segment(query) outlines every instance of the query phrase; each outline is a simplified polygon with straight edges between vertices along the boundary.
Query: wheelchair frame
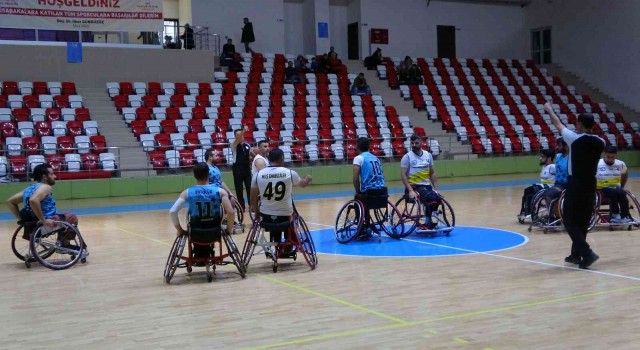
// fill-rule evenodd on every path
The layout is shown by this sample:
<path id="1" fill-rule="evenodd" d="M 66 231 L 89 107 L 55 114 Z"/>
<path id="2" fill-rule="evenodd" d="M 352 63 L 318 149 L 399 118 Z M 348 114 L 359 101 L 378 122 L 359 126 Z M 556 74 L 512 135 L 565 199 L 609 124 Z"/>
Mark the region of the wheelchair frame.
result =
<path id="1" fill-rule="evenodd" d="M 448 238 L 455 227 L 455 214 L 451 205 L 444 197 L 437 193 L 438 199 L 438 209 L 432 212 L 431 218 L 436 218 L 435 227 L 431 229 L 425 220 L 427 220 L 426 213 L 425 204 L 421 202 L 419 194 L 416 193 L 416 197 L 412 199 L 406 194 L 401 197 L 396 203 L 396 207 L 400 210 L 401 214 L 406 222 L 411 222 L 410 229 L 405 228 L 405 235 L 402 237 L 406 237 L 413 233 L 422 234 L 427 234 L 434 238 L 437 233 L 444 233 Z M 450 218 L 447 217 L 447 212 L 450 212 Z"/>
<path id="2" fill-rule="evenodd" d="M 212 282 L 215 276 L 216 265 L 223 265 L 234 264 L 243 280 L 246 276 L 246 270 L 242 262 L 240 254 L 232 236 L 227 233 L 226 230 L 221 229 L 220 238 L 213 239 L 211 242 L 194 242 L 191 238 L 191 227 L 189 227 L 187 234 L 176 237 L 166 262 L 164 273 L 165 282 L 169 284 L 175 273 L 178 268 L 186 268 L 188 274 L 192 273 L 192 268 L 197 264 L 204 264 L 206 271 L 207 281 Z M 213 256 L 198 258 L 193 257 L 193 251 L 192 244 L 212 247 Z M 227 251 L 226 255 L 223 252 L 222 243 L 223 241 Z M 187 255 L 183 255 L 185 246 L 188 246 Z M 216 243 L 220 254 L 216 256 Z M 231 258 L 231 261 L 226 261 L 225 258 Z"/>
<path id="3" fill-rule="evenodd" d="M 298 251 L 302 254 L 312 271 L 317 267 L 318 261 L 315 246 L 311 235 L 305 221 L 298 213 L 294 206 L 294 212 L 292 215 L 288 226 L 282 225 L 285 237 L 285 242 L 270 242 L 265 236 L 266 229 L 261 224 L 261 217 L 257 217 L 254 221 L 248 235 L 243 248 L 242 259 L 245 268 L 247 268 L 253 256 L 263 252 L 271 259 L 273 272 L 277 272 L 279 259 L 292 259 L 296 262 Z M 264 250 L 255 254 L 256 246 L 259 246 Z M 293 248 L 291 253 L 285 254 L 286 247 Z M 295 240 L 290 236 L 295 234 Z"/>
<path id="4" fill-rule="evenodd" d="M 344 204 L 337 214 L 334 229 L 334 233 L 338 242 L 344 244 L 351 242 L 355 239 L 368 240 L 374 234 L 378 234 L 378 242 L 381 242 L 381 235 L 383 231 L 390 237 L 397 239 L 405 237 L 404 218 L 387 196 L 387 204 L 385 207 L 365 209 L 364 203 L 359 199 L 353 199 Z M 365 210 L 369 210 L 368 222 L 364 222 L 365 214 Z M 392 227 L 385 225 L 388 222 Z M 366 230 L 362 229 L 366 226 Z"/>
<path id="5" fill-rule="evenodd" d="M 56 225 L 55 229 L 49 229 L 40 223 L 34 222 L 25 222 L 19 221 L 18 226 L 12 237 L 11 244 L 13 253 L 16 257 L 24 262 L 26 267 L 30 268 L 33 262 L 37 262 L 47 268 L 54 270 L 62 270 L 70 268 L 78 262 L 86 263 L 86 246 L 82 237 L 76 226 L 64 221 L 55 221 Z M 28 229 L 28 225 L 35 225 L 29 235 L 29 240 L 24 238 L 26 235 L 24 231 Z M 64 241 L 66 240 L 74 243 L 65 246 Z M 28 241 L 28 245 L 24 241 Z"/>
<path id="6" fill-rule="evenodd" d="M 640 203 L 633 193 L 626 189 L 624 190 L 629 201 L 629 211 L 634 221 L 629 223 L 610 223 L 610 211 L 609 204 L 605 202 L 606 197 L 601 190 L 597 190 L 597 200 L 596 223 L 596 227 L 607 227 L 611 232 L 616 228 L 625 227 L 630 231 L 634 227 L 640 227 Z M 602 208 L 603 206 L 607 206 L 607 208 Z"/>

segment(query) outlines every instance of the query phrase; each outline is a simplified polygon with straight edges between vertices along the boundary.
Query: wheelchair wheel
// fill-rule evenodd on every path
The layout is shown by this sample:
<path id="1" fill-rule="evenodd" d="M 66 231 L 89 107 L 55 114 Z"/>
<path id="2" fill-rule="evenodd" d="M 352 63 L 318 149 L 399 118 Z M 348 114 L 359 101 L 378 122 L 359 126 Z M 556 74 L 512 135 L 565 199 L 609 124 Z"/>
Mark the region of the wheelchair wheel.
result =
<path id="1" fill-rule="evenodd" d="M 405 220 L 402 214 L 394 204 L 389 201 L 386 208 L 382 209 L 374 209 L 374 215 L 377 221 L 381 222 L 381 226 L 384 232 L 390 237 L 396 239 L 402 238 L 406 236 Z M 378 216 L 383 215 L 382 218 Z"/>
<path id="2" fill-rule="evenodd" d="M 534 197 L 532 201 L 531 208 L 531 222 L 530 226 L 547 227 L 550 223 L 550 218 L 553 214 L 552 203 L 547 203 L 547 199 L 544 195 L 544 191 L 538 191 Z"/>
<path id="3" fill-rule="evenodd" d="M 307 225 L 303 218 L 297 214 L 294 222 L 295 226 L 295 230 L 298 237 L 298 240 L 302 248 L 302 253 L 305 259 L 312 270 L 316 268 L 318 261 L 315 246 L 311 235 Z"/>
<path id="4" fill-rule="evenodd" d="M 416 228 L 419 224 L 422 217 L 422 207 L 420 203 L 418 198 L 411 199 L 406 196 L 404 196 L 398 200 L 395 205 L 397 209 L 401 216 L 404 226 L 404 234 L 402 238 L 406 237 L 413 233 Z"/>
<path id="5" fill-rule="evenodd" d="M 33 234 L 30 241 L 30 249 L 36 260 L 42 265 L 50 269 L 57 270 L 67 269 L 86 257 L 84 242 L 80 233 L 75 226 L 65 222 L 61 221 L 56 223 L 57 227 L 53 230 L 43 226 L 38 227 Z"/>
<path id="6" fill-rule="evenodd" d="M 356 200 L 349 200 L 340 210 L 336 218 L 336 222 L 334 231 L 337 241 L 344 244 L 350 242 L 358 235 L 362 228 L 364 220 L 364 209 L 362 203 Z"/>
<path id="7" fill-rule="evenodd" d="M 183 251 L 186 245 L 187 235 L 181 235 L 183 236 L 176 237 L 167 260 L 164 272 L 165 281 L 168 285 L 178 267 L 182 257 Z"/>
<path id="8" fill-rule="evenodd" d="M 232 201 L 232 206 L 234 210 L 234 218 L 235 222 L 231 224 L 233 230 L 231 231 L 235 233 L 236 228 L 243 225 L 242 223 L 244 217 L 244 213 L 241 206 L 239 202 L 234 198 Z M 221 226 L 224 232 L 228 224 L 226 221 L 226 216 L 223 209 L 221 215 L 222 213 L 222 219 Z"/>
<path id="9" fill-rule="evenodd" d="M 439 196 L 440 203 L 438 207 L 438 216 L 439 224 L 445 225 L 440 229 L 447 229 L 444 235 L 449 236 L 451 231 L 455 226 L 455 215 L 452 207 L 449 202 L 444 199 L 443 197 Z"/>
<path id="10" fill-rule="evenodd" d="M 237 268 L 239 273 L 242 278 L 246 278 L 246 269 L 239 251 L 233 237 L 225 232 L 224 231 L 222 235 L 224 241 L 227 248 L 228 253 Z"/>
<path id="11" fill-rule="evenodd" d="M 600 195 L 597 192 L 596 194 L 592 209 L 592 214 L 587 230 L 587 232 L 591 231 L 595 227 L 599 220 L 599 213 L 598 215 L 599 204 L 601 201 Z M 565 196 L 566 198 L 566 191 L 563 191 L 558 203 L 559 203 L 559 208 L 558 212 L 560 213 L 561 217 L 564 215 L 563 211 Z"/>
<path id="12" fill-rule="evenodd" d="M 15 231 L 12 237 L 11 242 L 11 247 L 14 254 L 19 260 L 25 261 L 26 257 L 29 256 L 28 262 L 35 262 L 35 258 L 30 253 L 30 240 L 23 238 L 24 233 L 24 229 L 25 229 L 23 225 L 19 225 Z"/>
<path id="13" fill-rule="evenodd" d="M 640 203 L 634 194 L 627 190 L 625 190 L 629 203 L 629 212 L 631 217 L 634 221 L 629 225 L 628 229 L 631 230 L 632 226 L 639 227 L 640 227 Z"/>
<path id="14" fill-rule="evenodd" d="M 242 262 L 246 270 L 252 258 L 257 242 L 259 232 L 260 228 L 259 222 L 254 220 L 251 228 L 247 236 L 243 247 L 242 256 Z"/>

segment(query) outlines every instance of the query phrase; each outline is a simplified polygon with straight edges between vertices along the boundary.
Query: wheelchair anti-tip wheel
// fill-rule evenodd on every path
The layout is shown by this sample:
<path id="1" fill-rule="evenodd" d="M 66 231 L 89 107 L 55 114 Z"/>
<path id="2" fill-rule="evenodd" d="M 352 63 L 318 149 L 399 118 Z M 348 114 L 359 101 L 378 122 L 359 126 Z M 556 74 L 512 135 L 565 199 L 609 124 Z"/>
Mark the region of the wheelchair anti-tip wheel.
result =
<path id="1" fill-rule="evenodd" d="M 82 236 L 75 226 L 63 221 L 57 221 L 54 230 L 42 225 L 35 230 L 31 237 L 30 244 L 30 250 L 36 260 L 42 265 L 50 269 L 57 270 L 61 270 L 66 269 L 74 265 L 79 261 L 85 262 L 87 254 Z"/>
<path id="2" fill-rule="evenodd" d="M 356 238 L 362 228 L 364 221 L 364 209 L 362 203 L 356 200 L 351 200 L 344 204 L 338 213 L 336 220 L 334 231 L 337 241 L 340 243 L 346 244 Z"/>

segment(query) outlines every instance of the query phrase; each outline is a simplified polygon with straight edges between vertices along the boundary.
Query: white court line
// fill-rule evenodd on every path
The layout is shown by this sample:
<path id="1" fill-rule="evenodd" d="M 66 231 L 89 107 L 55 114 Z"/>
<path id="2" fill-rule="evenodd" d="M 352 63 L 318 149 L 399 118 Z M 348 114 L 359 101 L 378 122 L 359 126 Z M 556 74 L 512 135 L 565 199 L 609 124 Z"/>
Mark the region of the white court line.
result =
<path id="1" fill-rule="evenodd" d="M 640 281 L 640 278 L 594 270 L 586 269 L 581 269 L 574 267 L 538 261 L 526 259 L 507 256 L 484 252 L 475 251 L 467 249 L 461 248 L 420 241 L 410 239 L 402 238 L 404 240 L 411 242 L 447 248 L 451 249 L 464 251 L 472 253 L 485 255 L 505 259 L 512 260 L 534 264 L 553 267 L 558 267 L 566 269 L 588 272 L 595 274 L 603 275 L 611 277 L 615 277 L 625 279 L 636 281 Z"/>
<path id="2" fill-rule="evenodd" d="M 476 251 L 462 248 L 415 240 L 404 238 L 401 239 L 403 240 L 416 243 L 429 245 L 463 251 L 470 253 L 478 254 L 511 260 L 552 267 L 561 267 L 559 268 L 588 272 L 601 275 L 631 280 L 636 281 L 640 281 L 640 278 L 629 276 L 588 269 L 580 269 L 576 267 L 562 265 L 526 259 L 507 256 L 485 252 Z M 310 224 L 327 227 L 334 227 L 328 225 L 316 223 L 306 222 Z"/>

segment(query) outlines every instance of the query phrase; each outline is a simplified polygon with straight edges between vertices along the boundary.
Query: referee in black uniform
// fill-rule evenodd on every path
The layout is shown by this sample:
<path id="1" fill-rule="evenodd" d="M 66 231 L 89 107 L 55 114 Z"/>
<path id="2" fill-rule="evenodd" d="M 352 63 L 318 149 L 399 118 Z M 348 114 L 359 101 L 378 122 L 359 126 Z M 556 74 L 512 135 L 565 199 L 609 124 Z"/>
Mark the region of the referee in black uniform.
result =
<path id="1" fill-rule="evenodd" d="M 569 130 L 560 120 L 549 103 L 545 103 L 544 109 L 549 114 L 554 125 L 561 134 L 564 140 L 570 149 L 568 164 L 569 177 L 562 209 L 564 226 L 572 241 L 571 255 L 565 258 L 565 262 L 576 264 L 582 269 L 586 269 L 600 258 L 590 247 L 586 240 L 588 227 L 594 211 L 594 205 L 596 193 L 596 179 L 597 165 L 604 149 L 605 143 L 600 137 L 591 134 L 594 121 L 593 115 L 589 113 L 581 113 L 577 119 L 576 132 Z"/>
<path id="2" fill-rule="evenodd" d="M 234 185 L 237 198 L 244 211 L 246 207 L 243 192 L 243 185 L 247 194 L 247 204 L 250 199 L 251 173 L 251 165 L 249 159 L 251 151 L 251 146 L 246 142 L 244 142 L 244 134 L 246 128 L 234 130 L 235 139 L 232 145 L 235 156 L 235 161 L 232 167 L 232 171 L 234 179 Z"/>

